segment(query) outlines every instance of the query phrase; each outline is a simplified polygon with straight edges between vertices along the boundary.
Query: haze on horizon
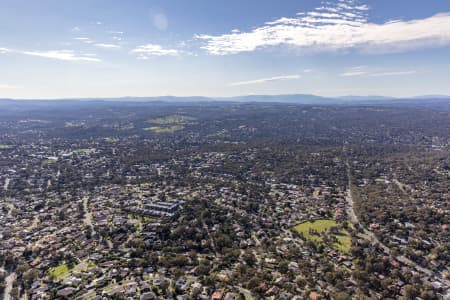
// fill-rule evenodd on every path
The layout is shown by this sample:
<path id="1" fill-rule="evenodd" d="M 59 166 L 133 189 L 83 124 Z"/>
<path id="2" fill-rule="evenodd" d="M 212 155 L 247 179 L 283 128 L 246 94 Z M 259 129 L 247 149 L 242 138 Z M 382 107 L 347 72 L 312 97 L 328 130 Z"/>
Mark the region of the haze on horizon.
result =
<path id="1" fill-rule="evenodd" d="M 374 0 L 298 1 L 282 0 L 274 2 L 252 0 L 246 1 L 166 0 L 144 1 L 94 0 L 66 1 L 46 0 L 40 1 L 0 0 L 0 98 L 66 98 L 89 97 L 156 96 L 165 95 L 222 97 L 253 94 L 314 94 L 322 96 L 359 95 L 381 95 L 398 97 L 441 94 L 450 95 L 450 2 L 437 0 L 405 1 Z"/>

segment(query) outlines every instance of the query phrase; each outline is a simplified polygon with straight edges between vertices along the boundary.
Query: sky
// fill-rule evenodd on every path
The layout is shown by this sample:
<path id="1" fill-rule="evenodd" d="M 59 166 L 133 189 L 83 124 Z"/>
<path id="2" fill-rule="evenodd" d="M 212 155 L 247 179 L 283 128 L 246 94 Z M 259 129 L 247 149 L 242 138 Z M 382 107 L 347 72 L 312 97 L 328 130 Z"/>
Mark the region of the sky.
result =
<path id="1" fill-rule="evenodd" d="M 143 96 L 198 96 L 221 97 L 258 94 L 312 94 L 324 96 L 361 95 L 378 95 L 400 97 L 423 95 L 450 95 L 450 0 L 340 0 L 330 1 L 308 0 L 216 0 L 71 0 L 0 0 L 0 98 L 25 98 L 29 99 Z"/>

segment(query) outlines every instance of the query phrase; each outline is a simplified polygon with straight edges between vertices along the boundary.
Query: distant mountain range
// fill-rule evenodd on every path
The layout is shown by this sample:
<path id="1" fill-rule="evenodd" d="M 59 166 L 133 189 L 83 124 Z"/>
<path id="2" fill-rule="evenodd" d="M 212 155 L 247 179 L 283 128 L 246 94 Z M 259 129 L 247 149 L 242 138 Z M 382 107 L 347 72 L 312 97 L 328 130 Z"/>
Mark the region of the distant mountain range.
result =
<path id="1" fill-rule="evenodd" d="M 380 96 L 353 96 L 331 97 L 325 97 L 307 94 L 289 94 L 285 95 L 251 95 L 232 97 L 204 97 L 200 96 L 182 97 L 171 96 L 149 97 L 131 97 L 109 98 L 82 98 L 76 99 L 72 98 L 64 99 L 0 99 L 0 108 L 6 105 L 31 106 L 56 106 L 63 103 L 66 105 L 70 104 L 75 106 L 87 102 L 101 103 L 110 102 L 135 103 L 155 102 L 170 103 L 226 102 L 253 103 L 259 102 L 264 103 L 286 103 L 316 105 L 327 105 L 336 104 L 341 105 L 370 104 L 395 104 L 408 103 L 413 104 L 442 103 L 450 103 L 450 96 L 444 95 L 428 95 L 406 98 L 399 98 Z"/>

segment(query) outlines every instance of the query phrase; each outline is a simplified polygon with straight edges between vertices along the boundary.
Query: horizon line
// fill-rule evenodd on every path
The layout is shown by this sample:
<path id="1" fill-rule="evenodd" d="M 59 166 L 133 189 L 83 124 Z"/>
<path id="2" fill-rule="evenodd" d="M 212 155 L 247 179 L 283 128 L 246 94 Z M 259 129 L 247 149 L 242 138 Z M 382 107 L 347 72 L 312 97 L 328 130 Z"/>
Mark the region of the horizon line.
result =
<path id="1" fill-rule="evenodd" d="M 20 98 L 0 97 L 0 101 L 10 100 L 11 101 L 48 101 L 81 100 L 89 101 L 102 100 L 111 100 L 133 98 L 145 99 L 156 98 L 203 98 L 213 100 L 231 99 L 235 98 L 252 97 L 262 97 L 305 96 L 316 97 L 326 99 L 347 100 L 343 98 L 386 98 L 386 100 L 417 99 L 424 98 L 422 99 L 441 98 L 450 98 L 450 95 L 442 94 L 421 95 L 409 96 L 398 96 L 376 95 L 350 95 L 326 96 L 315 94 L 289 93 L 285 94 L 250 94 L 231 96 L 204 96 L 198 95 L 180 96 L 170 95 L 148 96 L 116 96 L 110 97 L 106 96 L 90 97 L 91 96 L 83 97 L 48 97 L 26 98 Z"/>

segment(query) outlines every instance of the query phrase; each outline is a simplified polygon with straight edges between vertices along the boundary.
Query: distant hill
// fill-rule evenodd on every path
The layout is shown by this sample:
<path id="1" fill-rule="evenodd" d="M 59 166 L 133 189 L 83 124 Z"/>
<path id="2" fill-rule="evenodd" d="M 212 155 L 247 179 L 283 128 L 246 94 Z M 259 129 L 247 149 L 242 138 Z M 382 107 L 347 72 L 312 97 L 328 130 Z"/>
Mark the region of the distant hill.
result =
<path id="1" fill-rule="evenodd" d="M 353 101 L 373 101 L 378 100 L 376 101 L 383 100 L 390 100 L 397 99 L 393 97 L 379 96 L 354 96 L 348 95 L 350 96 L 346 96 L 338 97 L 337 99 Z"/>
<path id="2" fill-rule="evenodd" d="M 334 99 L 314 95 L 304 94 L 289 94 L 287 95 L 252 95 L 242 96 L 223 98 L 214 98 L 217 100 L 229 101 L 238 102 L 277 102 L 290 103 L 313 104 L 333 102 Z"/>
<path id="3" fill-rule="evenodd" d="M 70 106 L 75 108 L 81 106 L 85 106 L 86 103 L 98 105 L 107 104 L 110 106 L 121 105 L 126 105 L 152 103 L 162 103 L 166 104 L 173 103 L 218 103 L 222 102 L 249 103 L 289 103 L 294 104 L 317 105 L 387 105 L 392 104 L 398 105 L 402 104 L 417 105 L 450 105 L 450 96 L 440 95 L 421 96 L 409 98 L 398 98 L 379 96 L 345 96 L 332 98 L 306 94 L 290 94 L 286 95 L 251 95 L 232 97 L 216 97 L 214 98 L 198 96 L 186 97 L 166 96 L 154 97 L 131 97 L 109 98 L 51 99 L 0 99 L 0 109 L 7 109 L 11 111 L 18 110 L 38 108 L 53 108 Z"/>
<path id="4" fill-rule="evenodd" d="M 450 96 L 446 95 L 421 95 L 423 96 L 417 96 L 413 98 L 415 99 L 450 99 Z"/>

